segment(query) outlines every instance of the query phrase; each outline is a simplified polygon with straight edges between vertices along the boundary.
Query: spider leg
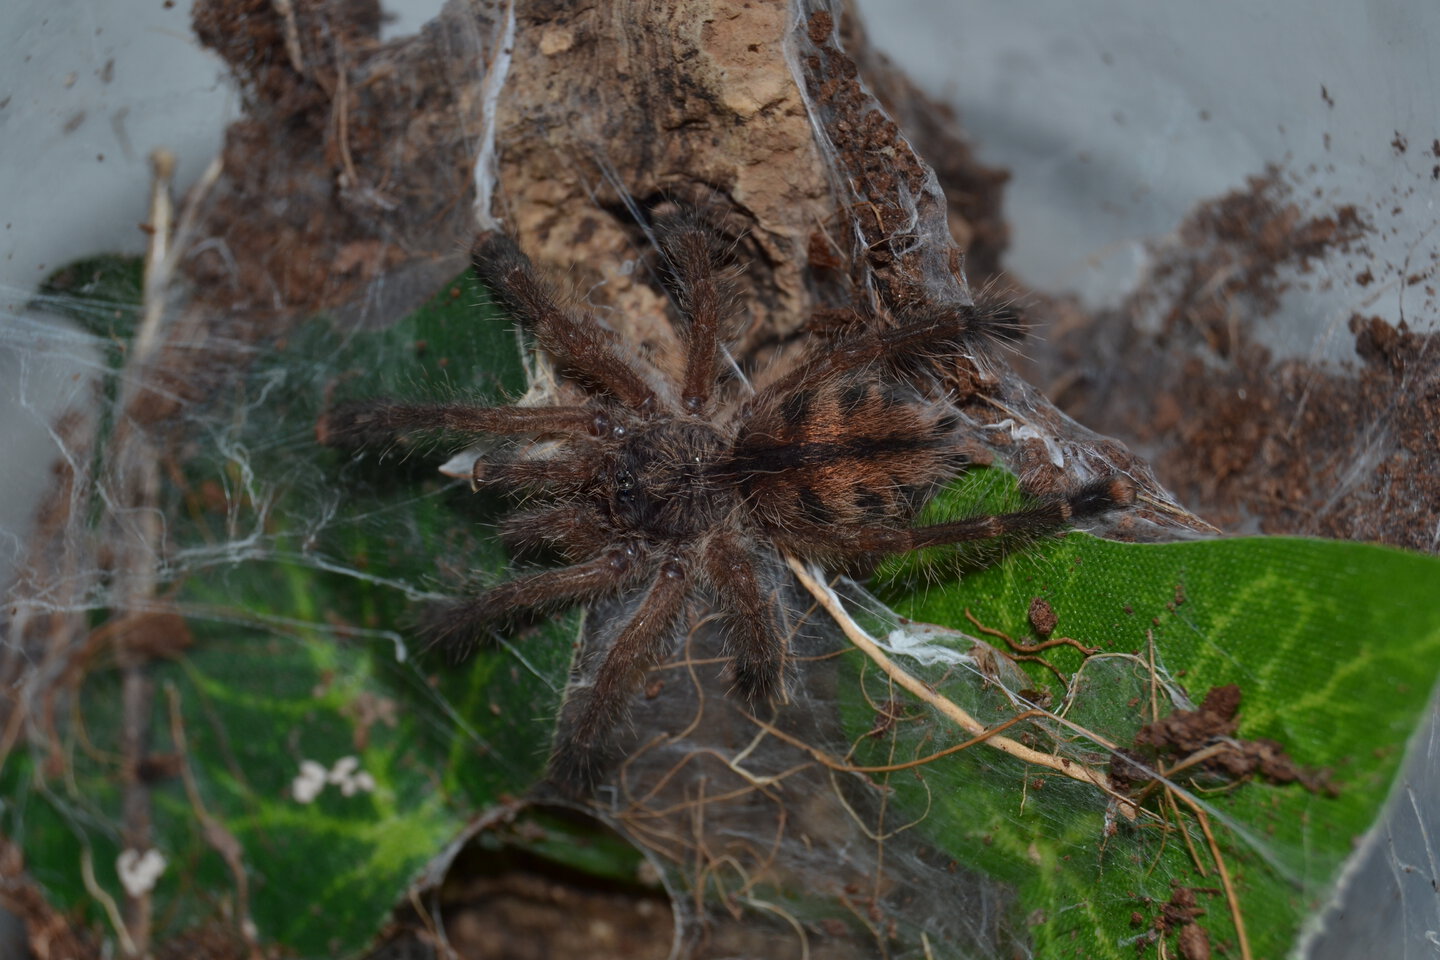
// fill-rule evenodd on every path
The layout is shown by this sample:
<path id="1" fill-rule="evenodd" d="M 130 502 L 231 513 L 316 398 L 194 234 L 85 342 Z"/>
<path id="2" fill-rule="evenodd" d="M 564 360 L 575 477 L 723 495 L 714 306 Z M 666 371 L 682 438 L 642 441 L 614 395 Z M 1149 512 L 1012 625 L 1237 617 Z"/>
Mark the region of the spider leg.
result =
<path id="1" fill-rule="evenodd" d="M 460 403 L 408 404 L 379 399 L 341 404 L 322 415 L 317 424 L 317 438 L 322 445 L 337 447 L 367 447 L 384 445 L 410 434 L 447 432 L 464 434 L 519 435 L 596 433 L 605 419 L 600 411 L 585 407 L 527 407 L 509 406 L 481 407 Z"/>
<path id="2" fill-rule="evenodd" d="M 718 336 L 725 320 L 727 295 L 714 240 L 714 233 L 693 215 L 678 217 L 658 225 L 660 247 L 671 269 L 675 289 L 681 310 L 688 322 L 686 333 L 688 347 L 681 399 L 683 409 L 690 414 L 700 414 L 705 410 L 716 382 L 716 365 L 718 350 Z"/>
<path id="3" fill-rule="evenodd" d="M 572 449 L 561 455 L 531 458 L 502 455 L 478 457 L 471 469 L 471 488 L 477 490 L 488 485 L 533 492 L 538 491 L 557 497 L 578 493 L 596 480 L 599 469 L 590 457 Z"/>
<path id="4" fill-rule="evenodd" d="M 563 503 L 558 505 L 513 513 L 502 521 L 499 532 L 502 541 L 519 553 L 554 545 L 573 559 L 594 555 L 615 539 L 598 513 L 591 505 L 580 503 Z"/>
<path id="5" fill-rule="evenodd" d="M 575 317 L 560 307 L 535 271 L 532 263 L 511 238 L 495 231 L 481 238 L 472 250 L 472 263 L 479 278 L 489 286 L 497 302 L 512 313 L 556 362 L 590 384 L 616 397 L 632 409 L 646 412 L 656 404 L 656 395 L 644 376 L 617 351 L 618 337 L 592 316 Z"/>
<path id="6" fill-rule="evenodd" d="M 573 689 L 565 710 L 567 716 L 551 763 L 558 779 L 569 783 L 592 781 L 605 737 L 624 717 L 645 669 L 662 657 L 672 636 L 671 628 L 683 609 L 689 590 L 682 562 L 676 557 L 662 565 L 637 608 L 616 636 L 590 686 Z"/>
<path id="7" fill-rule="evenodd" d="M 1127 506 L 1134 501 L 1134 488 L 1128 479 L 1116 476 L 1086 484 L 1070 494 L 1046 499 L 1029 508 L 1007 513 L 974 517 L 921 527 L 901 528 L 880 524 L 839 525 L 827 527 L 812 525 L 792 527 L 776 534 L 777 543 L 802 555 L 829 554 L 843 555 L 891 554 L 954 543 L 1012 536 L 1037 535 L 1057 530 L 1076 520 Z"/>
<path id="8" fill-rule="evenodd" d="M 703 555 L 704 569 L 722 605 L 735 691 L 752 703 L 762 703 L 778 692 L 784 674 L 785 638 L 778 625 L 778 611 L 771 598 L 767 597 L 757 574 L 754 555 L 732 534 L 721 534 L 710 541 Z"/>
<path id="9" fill-rule="evenodd" d="M 766 388 L 754 402 L 757 406 L 769 400 L 791 394 L 804 385 L 828 380 L 868 364 L 926 360 L 961 353 L 972 339 L 972 320 L 968 313 L 948 312 L 908 322 L 892 329 L 868 332 L 846 338 L 813 354 L 784 376 Z"/>
<path id="10" fill-rule="evenodd" d="M 458 658 L 469 652 L 486 628 L 524 611 L 560 607 L 596 598 L 620 589 L 631 577 L 638 561 L 633 547 L 618 547 L 587 562 L 519 577 L 502 583 L 477 596 L 444 603 L 431 608 L 422 617 L 420 631 L 433 645 L 447 648 Z"/>

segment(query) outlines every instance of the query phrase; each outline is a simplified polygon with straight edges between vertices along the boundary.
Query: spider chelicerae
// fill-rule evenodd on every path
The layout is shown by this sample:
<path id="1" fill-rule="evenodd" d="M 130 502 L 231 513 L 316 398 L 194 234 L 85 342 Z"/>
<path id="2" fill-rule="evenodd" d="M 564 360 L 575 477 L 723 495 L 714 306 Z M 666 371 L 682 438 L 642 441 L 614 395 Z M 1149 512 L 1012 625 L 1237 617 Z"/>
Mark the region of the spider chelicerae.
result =
<path id="1" fill-rule="evenodd" d="M 645 670 L 666 657 L 691 598 L 705 597 L 721 618 L 733 694 L 755 705 L 780 693 L 786 678 L 787 639 L 779 597 L 787 575 L 781 556 L 846 564 L 942 544 L 1044 533 L 1133 501 L 1130 481 L 1113 475 L 1015 511 L 914 527 L 915 516 L 933 494 L 966 467 L 967 426 L 942 387 L 943 363 L 974 351 L 987 336 L 1013 334 L 1014 314 L 970 306 L 912 309 L 886 326 L 816 342 L 790 370 L 756 391 L 725 375 L 723 343 L 731 332 L 733 277 L 714 226 L 693 211 L 657 221 L 654 231 L 682 323 L 683 372 L 667 377 L 594 314 L 561 306 L 514 240 L 498 232 L 481 237 L 471 256 L 479 277 L 586 399 L 573 405 L 480 407 L 458 402 L 415 404 L 379 399 L 337 406 L 319 421 L 320 442 L 341 447 L 381 447 L 413 434 L 502 441 L 473 462 L 473 486 L 496 486 L 524 494 L 524 505 L 502 521 L 501 538 L 520 551 L 542 548 L 563 557 L 563 564 L 518 575 L 480 593 L 429 611 L 422 628 L 436 644 L 465 649 L 505 623 L 548 609 L 620 598 L 628 615 L 597 630 L 604 651 L 592 676 L 571 683 L 551 767 L 563 781 L 593 776 L 611 730 L 623 719 Z"/>

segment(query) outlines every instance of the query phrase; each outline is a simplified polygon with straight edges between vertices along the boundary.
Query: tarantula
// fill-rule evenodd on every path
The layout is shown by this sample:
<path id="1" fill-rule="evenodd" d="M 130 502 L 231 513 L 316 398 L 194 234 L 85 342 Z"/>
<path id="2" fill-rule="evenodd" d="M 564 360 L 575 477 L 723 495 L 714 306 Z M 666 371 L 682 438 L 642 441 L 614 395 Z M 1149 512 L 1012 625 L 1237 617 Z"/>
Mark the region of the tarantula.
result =
<path id="1" fill-rule="evenodd" d="M 384 399 L 338 406 L 319 421 L 320 442 L 337 446 L 377 446 L 423 432 L 513 439 L 474 461 L 473 487 L 493 485 L 526 493 L 527 505 L 504 520 L 500 534 L 512 547 L 556 550 L 569 564 L 524 574 L 431 613 L 423 627 L 433 640 L 453 646 L 473 644 L 489 629 L 527 613 L 616 597 L 625 600 L 629 618 L 601 630 L 605 651 L 591 681 L 572 683 L 551 768 L 563 779 L 593 774 L 608 733 L 624 716 L 644 670 L 664 658 L 690 597 L 706 594 L 722 620 L 733 693 L 754 704 L 776 695 L 785 680 L 787 640 L 777 596 L 786 576 L 779 556 L 847 562 L 949 543 L 1056 530 L 1073 519 L 1128 505 L 1134 496 L 1128 480 L 1111 476 L 1012 513 L 911 526 L 924 502 L 965 467 L 965 426 L 938 384 L 937 365 L 1003 329 L 1010 319 L 967 306 L 915 313 L 891 325 L 816 344 L 789 372 L 749 396 L 729 398 L 721 362 L 730 319 L 727 272 L 714 229 L 696 214 L 682 214 L 656 224 L 658 246 L 683 323 L 684 371 L 674 383 L 593 314 L 562 308 L 513 240 L 496 232 L 478 240 L 472 265 L 494 296 L 588 399 L 576 406 L 474 406 L 461 403 L 407 404 Z"/>

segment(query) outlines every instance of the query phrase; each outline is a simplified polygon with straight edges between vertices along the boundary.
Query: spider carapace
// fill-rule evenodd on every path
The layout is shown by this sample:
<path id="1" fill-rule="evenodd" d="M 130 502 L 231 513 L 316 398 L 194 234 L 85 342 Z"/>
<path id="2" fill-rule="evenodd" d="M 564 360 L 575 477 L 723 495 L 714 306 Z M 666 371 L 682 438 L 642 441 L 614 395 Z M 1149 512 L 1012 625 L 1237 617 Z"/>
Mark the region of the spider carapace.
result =
<path id="1" fill-rule="evenodd" d="M 734 695 L 756 703 L 778 694 L 786 680 L 786 618 L 779 604 L 787 574 L 782 555 L 848 564 L 929 546 L 1058 530 L 1073 520 L 1129 505 L 1134 488 L 1120 475 L 1103 478 L 1013 512 L 915 527 L 915 516 L 933 494 L 966 467 L 966 423 L 944 392 L 939 371 L 956 356 L 973 352 L 1008 321 L 971 306 L 912 310 L 887 326 L 818 342 L 787 372 L 755 392 L 722 375 L 723 344 L 730 331 L 733 280 L 715 230 L 699 215 L 681 214 L 656 223 L 656 237 L 681 322 L 683 369 L 667 377 L 595 315 L 560 304 L 514 241 L 497 232 L 481 237 L 472 254 L 478 276 L 585 399 L 573 405 L 479 407 L 461 403 L 409 404 L 383 399 L 340 405 L 320 419 L 320 442 L 343 447 L 385 446 L 406 435 L 431 433 L 466 444 L 479 435 L 500 441 L 472 467 L 475 487 L 494 485 L 524 494 L 524 506 L 505 519 L 500 534 L 516 550 L 547 548 L 561 563 L 522 574 L 427 613 L 422 630 L 437 644 L 465 648 L 509 621 L 547 609 L 611 599 L 622 602 L 627 615 L 596 631 L 598 667 L 570 685 L 551 768 L 560 779 L 593 777 L 611 730 L 625 715 L 646 668 L 666 657 L 691 598 L 705 600 L 720 616 Z"/>

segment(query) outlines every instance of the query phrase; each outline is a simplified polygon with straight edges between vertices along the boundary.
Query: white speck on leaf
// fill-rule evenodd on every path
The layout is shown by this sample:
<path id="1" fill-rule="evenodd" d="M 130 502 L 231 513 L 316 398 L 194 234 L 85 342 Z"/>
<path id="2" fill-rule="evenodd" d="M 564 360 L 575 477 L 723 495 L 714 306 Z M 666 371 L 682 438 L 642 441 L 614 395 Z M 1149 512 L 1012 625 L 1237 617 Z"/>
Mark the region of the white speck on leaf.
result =
<path id="1" fill-rule="evenodd" d="M 302 761 L 300 773 L 292 782 L 291 792 L 295 799 L 304 805 L 313 802 L 328 784 L 336 785 L 343 796 L 348 797 L 356 794 L 373 792 L 377 785 L 373 776 L 367 772 L 359 769 L 360 759 L 352 755 L 338 759 L 329 771 L 321 764 L 312 760 Z"/>
<path id="2" fill-rule="evenodd" d="M 292 782 L 292 794 L 297 801 L 303 804 L 311 803 L 324 788 L 327 776 L 327 770 L 320 764 L 311 760 L 306 760 L 301 763 L 300 773 Z"/>
<path id="3" fill-rule="evenodd" d="M 134 849 L 124 849 L 117 858 L 116 869 L 122 885 L 130 897 L 138 897 L 151 891 L 167 866 L 167 861 L 159 851 L 152 848 L 143 853 Z"/>

